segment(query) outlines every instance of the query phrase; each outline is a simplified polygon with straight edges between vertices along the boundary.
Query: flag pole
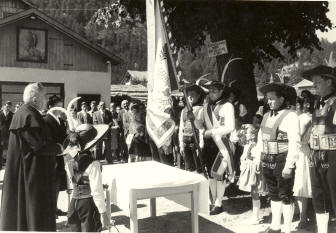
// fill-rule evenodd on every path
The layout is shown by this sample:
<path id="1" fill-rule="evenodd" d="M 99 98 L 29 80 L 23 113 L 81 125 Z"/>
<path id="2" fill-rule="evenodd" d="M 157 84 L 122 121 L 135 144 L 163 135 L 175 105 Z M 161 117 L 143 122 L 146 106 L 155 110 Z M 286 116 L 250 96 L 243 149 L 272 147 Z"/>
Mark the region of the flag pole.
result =
<path id="1" fill-rule="evenodd" d="M 186 102 L 188 113 L 193 115 L 192 107 L 187 97 L 186 88 L 186 84 L 184 83 L 182 87 L 177 74 L 175 65 L 171 50 L 170 46 L 171 45 L 167 44 L 167 48 L 170 59 L 172 63 L 172 67 L 178 88 L 183 90 L 183 95 Z M 193 134 L 193 136 L 195 141 L 196 147 L 199 153 L 200 163 L 201 163 L 202 171 L 205 177 L 208 178 L 208 173 L 204 164 L 203 160 L 202 151 L 199 145 L 199 140 L 197 136 L 195 123 L 194 122 L 195 118 L 193 116 L 191 120 L 190 118 Z M 163 18 L 160 2 L 163 4 L 163 0 L 159 1 L 160 0 L 156 0 L 154 4 L 158 4 L 161 22 L 164 30 L 164 35 L 166 39 L 166 40 L 169 44 L 169 38 L 168 36 L 164 16 Z M 197 162 L 195 165 L 197 166 Z"/>

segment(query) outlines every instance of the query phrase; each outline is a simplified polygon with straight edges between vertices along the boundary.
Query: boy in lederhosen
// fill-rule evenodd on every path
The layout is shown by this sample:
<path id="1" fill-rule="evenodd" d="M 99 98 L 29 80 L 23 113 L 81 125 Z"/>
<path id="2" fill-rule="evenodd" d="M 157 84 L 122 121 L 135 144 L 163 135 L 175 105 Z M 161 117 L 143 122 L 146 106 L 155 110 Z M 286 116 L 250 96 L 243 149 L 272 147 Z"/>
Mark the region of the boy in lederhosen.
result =
<path id="1" fill-rule="evenodd" d="M 312 80 L 316 89 L 316 94 L 320 96 L 321 98 L 319 106 L 314 112 L 312 116 L 312 129 L 310 141 L 310 147 L 312 150 L 309 158 L 310 174 L 312 186 L 312 196 L 313 204 L 316 214 L 318 233 L 327 233 L 328 231 L 329 212 L 333 210 L 336 211 L 336 121 L 335 117 L 336 103 L 336 69 L 326 66 L 321 65 L 303 72 L 302 75 L 305 79 Z"/>
<path id="2" fill-rule="evenodd" d="M 67 215 L 70 228 L 72 232 L 96 232 L 101 230 L 110 226 L 109 216 L 107 214 L 103 189 L 101 170 L 101 166 L 98 160 L 94 159 L 90 149 L 97 144 L 108 130 L 110 126 L 102 124 L 99 125 L 83 124 L 77 127 L 72 133 L 71 131 L 64 144 L 65 151 L 62 153 L 65 155 L 66 169 L 73 188 L 72 197 Z"/>
<path id="3" fill-rule="evenodd" d="M 198 172 L 202 172 L 201 164 L 199 158 L 197 151 L 197 147 L 195 144 L 194 134 L 191 121 L 188 116 L 188 110 L 186 106 L 181 113 L 179 131 L 179 139 L 180 151 L 184 158 L 184 162 L 185 170 L 191 171 L 195 171 L 197 169 Z M 195 125 L 196 129 L 196 135 L 199 139 L 199 144 L 200 148 L 204 147 L 203 135 L 204 131 L 203 103 L 204 102 L 205 92 L 199 85 L 195 84 L 186 87 L 187 97 L 192 107 L 192 111 Z"/>
<path id="4" fill-rule="evenodd" d="M 256 147 L 256 165 L 258 167 L 261 159 L 262 173 L 266 182 L 271 200 L 272 221 L 271 226 L 264 231 L 264 233 L 281 233 L 281 216 L 283 213 L 284 221 L 284 233 L 291 233 L 291 225 L 294 212 L 293 183 L 294 179 L 293 174 L 296 160 L 298 159 L 300 144 L 299 122 L 297 114 L 293 111 L 287 109 L 287 105 L 290 101 L 292 91 L 290 86 L 278 83 L 271 83 L 260 88 L 260 91 L 266 95 L 270 109 L 271 110 L 264 115 L 258 135 L 258 139 Z"/>

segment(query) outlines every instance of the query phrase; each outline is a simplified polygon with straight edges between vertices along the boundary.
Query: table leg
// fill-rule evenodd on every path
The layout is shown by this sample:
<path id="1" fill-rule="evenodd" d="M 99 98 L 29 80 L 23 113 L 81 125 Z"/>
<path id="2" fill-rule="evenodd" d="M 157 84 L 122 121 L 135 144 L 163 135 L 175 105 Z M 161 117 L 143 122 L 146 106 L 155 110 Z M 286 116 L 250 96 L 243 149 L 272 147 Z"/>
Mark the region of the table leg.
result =
<path id="1" fill-rule="evenodd" d="M 192 233 L 199 233 L 199 227 L 198 210 L 198 192 L 197 185 L 193 185 L 193 191 L 191 193 L 191 213 L 192 229 Z"/>
<path id="2" fill-rule="evenodd" d="M 132 189 L 129 194 L 130 195 L 129 199 L 130 203 L 130 229 L 132 233 L 138 233 L 138 227 L 137 210 L 137 201 L 136 197 L 133 192 Z"/>
<path id="3" fill-rule="evenodd" d="M 150 198 L 150 216 L 152 217 L 156 217 L 156 198 Z"/>

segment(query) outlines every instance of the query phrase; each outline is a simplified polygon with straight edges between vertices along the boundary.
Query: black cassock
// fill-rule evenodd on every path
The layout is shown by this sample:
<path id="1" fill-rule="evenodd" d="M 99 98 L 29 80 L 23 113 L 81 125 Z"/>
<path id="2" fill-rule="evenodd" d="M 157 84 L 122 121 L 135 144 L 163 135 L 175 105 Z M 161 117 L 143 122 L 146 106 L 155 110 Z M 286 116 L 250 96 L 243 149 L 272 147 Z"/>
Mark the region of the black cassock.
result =
<path id="1" fill-rule="evenodd" d="M 61 147 L 50 140 L 51 136 L 48 132 L 47 127 L 40 113 L 33 107 L 25 103 L 14 115 L 10 128 L 10 134 L 5 174 L 2 195 L 2 200 L 0 218 L 0 231 L 56 231 L 55 208 L 55 154 L 61 153 Z"/>

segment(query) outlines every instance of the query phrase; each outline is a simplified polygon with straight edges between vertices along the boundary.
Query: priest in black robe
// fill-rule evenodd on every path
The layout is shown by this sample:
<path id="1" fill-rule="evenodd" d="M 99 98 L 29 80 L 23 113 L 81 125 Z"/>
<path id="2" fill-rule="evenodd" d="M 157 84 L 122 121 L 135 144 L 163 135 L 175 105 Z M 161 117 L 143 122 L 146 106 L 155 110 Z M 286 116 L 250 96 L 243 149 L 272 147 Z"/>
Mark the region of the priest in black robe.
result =
<path id="1" fill-rule="evenodd" d="M 31 83 L 25 88 L 23 97 L 24 103 L 14 115 L 10 128 L 10 132 L 7 161 L 4 180 L 1 204 L 0 223 L 0 231 L 56 231 L 55 208 L 55 154 L 62 153 L 62 145 L 52 142 L 49 132 L 40 112 L 44 109 L 47 101 L 45 88 L 39 83 Z"/>

